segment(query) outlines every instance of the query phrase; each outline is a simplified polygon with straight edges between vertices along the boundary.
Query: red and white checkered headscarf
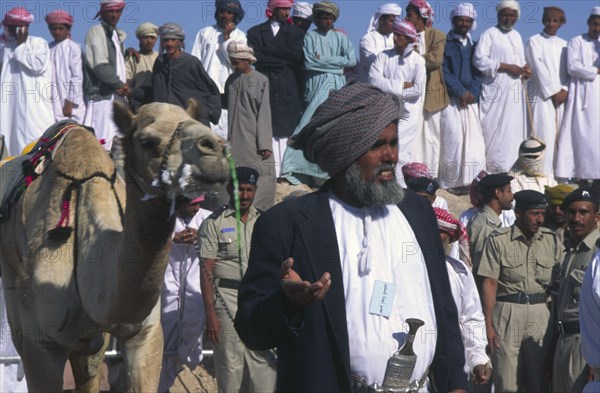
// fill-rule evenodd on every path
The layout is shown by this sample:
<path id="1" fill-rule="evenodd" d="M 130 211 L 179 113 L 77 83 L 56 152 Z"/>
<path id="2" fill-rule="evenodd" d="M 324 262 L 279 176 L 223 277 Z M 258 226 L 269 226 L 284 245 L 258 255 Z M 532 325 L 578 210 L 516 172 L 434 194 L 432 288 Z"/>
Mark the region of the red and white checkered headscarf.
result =
<path id="1" fill-rule="evenodd" d="M 267 4 L 266 15 L 268 19 L 271 19 L 273 15 L 273 11 L 277 8 L 292 8 L 294 3 L 293 0 L 269 0 Z M 292 23 L 292 22 L 291 18 L 288 18 L 288 23 Z"/>
<path id="2" fill-rule="evenodd" d="M 425 163 L 411 162 L 413 163 L 408 163 L 402 166 L 402 173 L 405 180 L 410 179 L 416 179 L 421 177 L 432 178 L 429 169 Z"/>
<path id="3" fill-rule="evenodd" d="M 57 10 L 49 13 L 45 18 L 46 24 L 64 24 L 70 26 L 72 26 L 74 22 L 73 16 L 71 16 L 68 12 L 61 10 Z"/>
<path id="4" fill-rule="evenodd" d="M 412 23 L 406 20 L 402 20 L 399 18 L 395 18 L 393 26 L 393 32 L 399 34 L 403 35 L 408 38 L 411 42 L 415 42 L 417 37 L 417 33 L 416 29 Z"/>
<path id="5" fill-rule="evenodd" d="M 425 0 L 410 0 L 410 4 L 418 8 L 420 13 L 421 17 L 427 19 L 426 26 L 431 27 L 434 21 L 434 11 L 430 4 Z"/>
<path id="6" fill-rule="evenodd" d="M 16 7 L 9 10 L 5 15 L 2 24 L 6 26 L 27 26 L 34 22 L 35 18 L 28 10 L 23 7 Z"/>
<path id="7" fill-rule="evenodd" d="M 469 196 L 471 204 L 475 207 L 480 207 L 480 202 L 481 204 L 482 197 L 481 193 L 479 189 L 479 183 L 484 177 L 488 175 L 485 171 L 481 170 L 478 175 L 474 178 L 469 187 Z"/>
<path id="8" fill-rule="evenodd" d="M 102 12 L 109 11 L 121 10 L 125 8 L 125 1 L 123 0 L 101 0 L 100 3 L 100 9 L 94 18 L 98 18 L 102 13 Z"/>
<path id="9" fill-rule="evenodd" d="M 465 227 L 445 209 L 434 207 L 434 210 L 440 231 L 446 233 L 449 237 L 451 242 L 459 241 L 459 253 L 460 259 L 472 268 L 472 264 L 470 254 L 470 244 L 467 232 Z"/>

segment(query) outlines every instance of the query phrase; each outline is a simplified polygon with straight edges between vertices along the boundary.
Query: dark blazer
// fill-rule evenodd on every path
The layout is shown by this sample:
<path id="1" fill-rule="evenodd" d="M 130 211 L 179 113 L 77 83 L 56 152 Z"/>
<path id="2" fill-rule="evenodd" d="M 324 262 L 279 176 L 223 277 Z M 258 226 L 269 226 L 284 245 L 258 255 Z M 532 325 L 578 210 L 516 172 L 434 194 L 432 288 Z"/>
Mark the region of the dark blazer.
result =
<path id="1" fill-rule="evenodd" d="M 300 118 L 302 101 L 300 93 L 302 82 L 303 47 L 305 31 L 292 24 L 282 24 L 276 37 L 273 34 L 270 20 L 250 29 L 247 34 L 248 45 L 254 49 L 257 60 L 254 68 L 269 78 L 273 134 L 274 137 L 287 137 L 291 135 L 298 124 Z"/>
<path id="2" fill-rule="evenodd" d="M 351 382 L 347 326 L 341 266 L 334 224 L 326 190 L 275 205 L 261 216 L 254 227 L 248 268 L 240 286 L 238 296 L 238 310 L 235 321 L 236 330 L 246 345 L 254 351 L 278 347 L 277 392 L 333 392 L 350 391 Z M 458 322 L 456 307 L 453 302 L 437 223 L 431 207 L 426 200 L 407 190 L 406 196 L 399 206 L 411 225 L 425 257 L 433 297 L 438 331 L 435 357 L 430 369 L 438 391 L 447 392 L 456 388 L 467 389 L 466 375 L 463 371 L 464 353 Z M 331 273 L 331 287 L 324 300 L 307 308 L 296 306 L 284 295 L 280 282 L 280 266 L 283 260 L 291 256 L 295 259 L 294 270 L 305 280 L 315 282 L 325 272 Z"/>

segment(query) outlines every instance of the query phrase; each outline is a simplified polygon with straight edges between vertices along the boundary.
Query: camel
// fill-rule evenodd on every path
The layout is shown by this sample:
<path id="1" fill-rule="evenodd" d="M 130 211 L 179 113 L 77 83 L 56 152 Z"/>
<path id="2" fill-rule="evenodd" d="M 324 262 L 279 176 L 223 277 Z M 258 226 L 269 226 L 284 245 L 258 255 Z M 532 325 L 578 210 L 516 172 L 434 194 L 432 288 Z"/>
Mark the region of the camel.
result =
<path id="1" fill-rule="evenodd" d="M 64 367 L 68 358 L 71 362 L 78 391 L 99 391 L 98 366 L 103 359 L 109 332 L 119 340 L 124 357 L 125 390 L 139 392 L 157 392 L 164 340 L 160 324 L 160 294 L 174 227 L 173 201 L 180 197 L 194 198 L 204 193 L 221 189 L 228 179 L 228 165 L 224 150 L 224 141 L 195 119 L 197 105 L 191 101 L 186 110 L 170 104 L 156 103 L 143 106 L 135 116 L 121 104 L 114 104 L 113 117 L 122 135 L 125 179 L 115 176 L 115 164 L 92 133 L 84 127 L 76 126 L 65 135 L 51 162 L 40 176 L 31 183 L 0 227 L 0 264 L 13 342 L 23 361 L 29 392 L 62 392 Z M 58 222 L 69 223 L 73 230 L 65 230 L 56 232 Z M 70 196 L 70 209 L 65 209 L 66 195 Z"/>

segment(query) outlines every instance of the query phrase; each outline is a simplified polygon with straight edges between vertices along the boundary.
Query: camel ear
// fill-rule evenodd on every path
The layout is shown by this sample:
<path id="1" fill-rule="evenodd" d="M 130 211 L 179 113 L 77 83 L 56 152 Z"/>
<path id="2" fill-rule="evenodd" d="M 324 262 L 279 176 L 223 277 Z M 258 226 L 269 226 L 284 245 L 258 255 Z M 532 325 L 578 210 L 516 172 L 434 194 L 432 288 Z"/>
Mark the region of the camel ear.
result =
<path id="1" fill-rule="evenodd" d="M 187 102 L 187 106 L 186 111 L 192 118 L 198 120 L 200 117 L 200 106 L 197 101 L 193 98 L 189 98 Z"/>
<path id="2" fill-rule="evenodd" d="M 120 102 L 113 102 L 113 119 L 119 130 L 123 135 L 128 136 L 130 135 L 133 128 L 133 124 L 135 116 L 126 105 Z"/>

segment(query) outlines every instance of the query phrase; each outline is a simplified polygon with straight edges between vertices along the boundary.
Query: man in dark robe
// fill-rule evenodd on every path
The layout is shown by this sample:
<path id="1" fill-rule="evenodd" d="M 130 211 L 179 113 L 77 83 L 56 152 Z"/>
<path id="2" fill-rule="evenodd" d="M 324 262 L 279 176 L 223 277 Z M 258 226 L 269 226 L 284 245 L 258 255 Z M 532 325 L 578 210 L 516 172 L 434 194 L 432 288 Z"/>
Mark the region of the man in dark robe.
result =
<path id="1" fill-rule="evenodd" d="M 290 11 L 294 1 L 288 0 L 269 0 L 267 11 L 268 20 L 250 29 L 247 34 L 248 45 L 253 48 L 257 59 L 255 69 L 269 78 L 273 136 L 273 152 L 276 168 L 276 175 L 279 176 L 279 169 L 286 147 L 287 138 L 292 134 L 300 118 L 302 101 L 300 96 L 302 77 L 301 67 L 303 54 L 304 31 L 291 23 Z"/>
<path id="2" fill-rule="evenodd" d="M 193 98 L 199 103 L 200 112 L 198 120 L 210 128 L 210 122 L 217 124 L 221 114 L 221 96 L 217 86 L 204 69 L 201 62 L 195 57 L 183 51 L 183 44 L 185 35 L 181 27 L 174 23 L 168 23 L 158 28 L 161 41 L 161 48 L 164 53 L 158 57 L 154 65 L 152 80 L 153 101 L 170 103 L 186 108 L 188 99 Z"/>

